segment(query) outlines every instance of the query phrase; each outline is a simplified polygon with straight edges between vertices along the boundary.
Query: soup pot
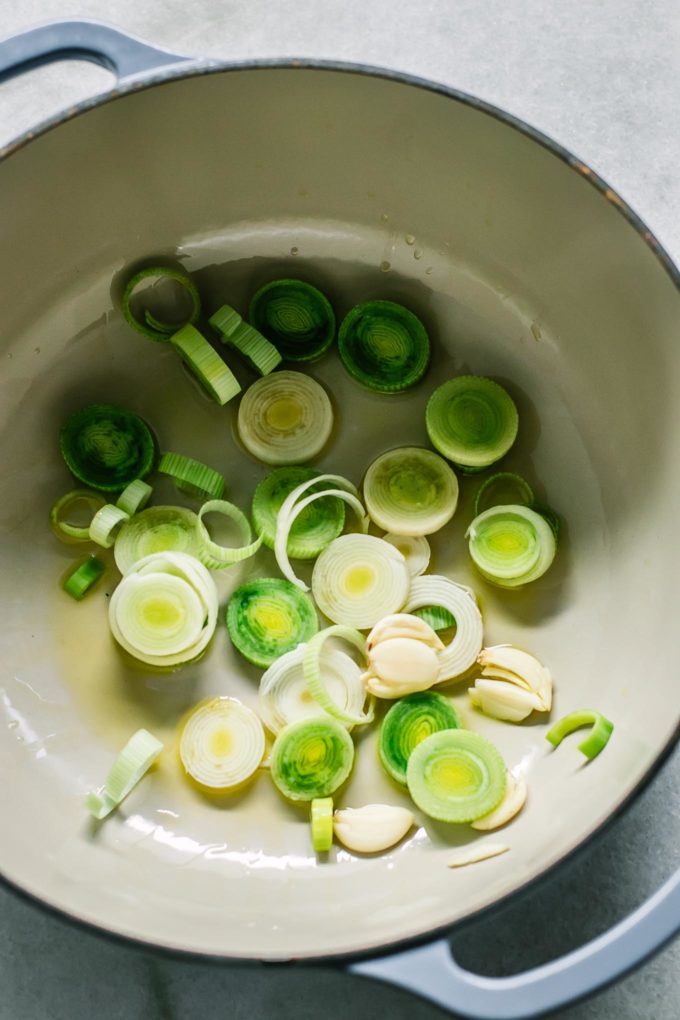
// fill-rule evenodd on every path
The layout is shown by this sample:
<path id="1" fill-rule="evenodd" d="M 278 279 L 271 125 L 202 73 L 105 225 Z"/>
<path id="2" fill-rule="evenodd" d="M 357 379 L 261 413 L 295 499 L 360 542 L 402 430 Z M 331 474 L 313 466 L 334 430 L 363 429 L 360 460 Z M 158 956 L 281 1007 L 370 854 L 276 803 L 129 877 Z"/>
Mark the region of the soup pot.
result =
<path id="1" fill-rule="evenodd" d="M 0 519 L 2 606 L 2 875 L 8 884 L 77 921 L 147 945 L 229 960 L 341 960 L 352 972 L 399 984 L 471 1018 L 532 1016 L 613 980 L 669 939 L 680 925 L 680 880 L 676 876 L 637 912 L 605 935 L 562 959 L 516 977 L 492 980 L 467 973 L 452 960 L 445 935 L 455 923 L 521 889 L 581 845 L 639 791 L 677 739 L 679 717 L 674 616 L 679 565 L 674 535 L 680 507 L 680 305 L 677 270 L 646 226 L 590 168 L 521 121 L 454 89 L 373 68 L 294 60 L 226 64 L 169 54 L 97 22 L 59 22 L 29 31 L 0 44 L 0 74 L 12 75 L 42 61 L 78 56 L 113 68 L 118 82 L 111 91 L 65 112 L 7 146 L 0 165 L 2 354 L 1 453 L 4 482 Z M 423 384 L 401 397 L 371 394 L 354 384 L 332 354 L 310 370 L 331 392 L 339 425 L 320 464 L 353 477 L 389 446 L 424 443 L 423 403 L 435 385 L 457 372 L 490 375 L 506 384 L 519 408 L 522 432 L 510 465 L 531 475 L 565 519 L 565 535 L 554 568 L 525 592 L 500 592 L 474 574 L 463 551 L 464 513 L 434 548 L 438 570 L 474 586 L 484 606 L 488 643 L 513 642 L 533 651 L 554 672 L 557 713 L 596 707 L 616 723 L 607 750 L 584 768 L 572 746 L 549 753 L 544 724 L 512 726 L 479 716 L 473 721 L 528 778 L 530 802 L 506 833 L 511 853 L 463 870 L 446 868 L 454 848 L 470 839 L 455 826 L 422 825 L 393 852 L 363 859 L 342 850 L 323 863 L 311 855 L 306 821 L 280 802 L 266 780 L 228 807 L 216 807 L 180 782 L 172 754 L 101 827 L 87 823 L 82 798 L 105 775 L 113 755 L 136 727 L 147 726 L 171 744 L 180 713 L 200 697 L 221 692 L 252 700 L 255 683 L 219 635 L 209 656 L 174 679 L 133 672 L 115 655 L 105 622 L 110 583 L 76 606 L 60 590 L 59 579 L 74 557 L 46 528 L 47 509 L 70 486 L 55 438 L 67 413 L 98 400 L 128 405 L 154 423 L 162 445 L 205 459 L 225 472 L 231 500 L 246 507 L 262 471 L 230 436 L 231 412 L 203 400 L 170 353 L 132 333 L 118 309 L 120 282 L 140 259 L 179 259 L 193 273 L 206 304 L 244 307 L 257 286 L 278 275 L 301 276 L 326 289 L 340 315 L 367 296 L 401 301 L 422 317 L 433 339 L 433 364 Z M 363 748 L 347 802 L 394 801 L 396 794 Z M 466 693 L 450 689 L 465 713 Z"/>

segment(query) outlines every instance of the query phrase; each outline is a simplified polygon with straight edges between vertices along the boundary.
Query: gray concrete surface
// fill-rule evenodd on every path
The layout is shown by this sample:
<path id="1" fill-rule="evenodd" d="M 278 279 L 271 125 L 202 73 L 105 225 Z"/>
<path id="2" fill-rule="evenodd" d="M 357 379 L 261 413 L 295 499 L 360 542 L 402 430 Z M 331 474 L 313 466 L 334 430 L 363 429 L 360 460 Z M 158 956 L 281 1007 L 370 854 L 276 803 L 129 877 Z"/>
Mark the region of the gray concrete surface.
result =
<path id="1" fill-rule="evenodd" d="M 295 55 L 347 59 L 403 69 L 470 91 L 521 116 L 571 148 L 612 183 L 648 223 L 676 260 L 680 260 L 680 134 L 677 112 L 680 102 L 680 4 L 675 0 L 416 0 L 397 5 L 393 0 L 172 0 L 163 3 L 134 0 L 23 0 L 22 4 L 0 0 L 0 36 L 52 18 L 84 16 L 105 19 L 175 51 L 228 58 Z M 331 968 L 230 967 L 163 958 L 77 930 L 5 891 L 0 891 L 0 1020 L 172 1020 L 190 1018 L 333 1020 L 391 1015 L 396 1020 L 434 1020 L 444 1013 L 402 992 L 348 976 Z M 509 974 L 565 952 L 605 929 L 644 899 L 680 864 L 680 753 L 676 753 L 636 803 L 579 856 L 520 900 L 463 928 L 451 939 L 460 962 L 485 974 Z M 620 983 L 590 1000 L 554 1014 L 563 1020 L 677 1020 L 680 1016 L 680 944 L 679 940 Z M 106 87 L 109 76 L 99 68 L 68 62 L 2 85 L 0 92 L 0 142 L 64 105 Z"/>

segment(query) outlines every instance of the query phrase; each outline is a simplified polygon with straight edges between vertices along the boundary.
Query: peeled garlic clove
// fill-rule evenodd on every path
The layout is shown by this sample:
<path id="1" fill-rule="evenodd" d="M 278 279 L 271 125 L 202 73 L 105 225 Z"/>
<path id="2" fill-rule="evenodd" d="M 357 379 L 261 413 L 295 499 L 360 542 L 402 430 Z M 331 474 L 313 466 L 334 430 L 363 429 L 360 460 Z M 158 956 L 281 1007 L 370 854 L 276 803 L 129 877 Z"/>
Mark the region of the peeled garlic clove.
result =
<path id="1" fill-rule="evenodd" d="M 408 809 L 391 805 L 371 804 L 357 809 L 347 808 L 336 811 L 334 817 L 334 831 L 336 836 L 348 849 L 363 853 L 371 853 L 383 851 L 393 846 L 402 839 L 414 823 L 414 816 Z"/>
<path id="2" fill-rule="evenodd" d="M 367 690 L 379 697 L 394 698 L 416 691 L 427 689 L 437 682 L 439 671 L 439 661 L 435 650 L 422 642 L 411 638 L 393 638 L 380 642 L 371 649 L 368 656 L 368 669 L 364 676 Z"/>
<path id="3" fill-rule="evenodd" d="M 411 614 L 401 613 L 387 616 L 377 623 L 370 632 L 367 639 L 367 647 L 369 651 L 380 642 L 396 638 L 410 638 L 421 642 L 436 650 L 444 649 L 444 644 L 433 629 L 426 622 Z"/>
<path id="4" fill-rule="evenodd" d="M 483 666 L 482 675 L 516 684 L 536 694 L 541 702 L 541 711 L 549 711 L 552 704 L 552 690 L 553 684 L 550 671 L 531 654 L 509 645 L 499 645 L 483 649 L 476 660 Z"/>
<path id="5" fill-rule="evenodd" d="M 519 722 L 528 717 L 532 711 L 543 711 L 543 705 L 537 695 L 532 692 L 527 691 L 513 683 L 501 680 L 477 679 L 474 686 L 469 689 L 468 693 L 473 704 L 482 710 L 485 714 L 498 719 L 513 722 Z"/>
<path id="6" fill-rule="evenodd" d="M 498 807 L 487 815 L 471 823 L 474 829 L 482 831 L 489 831 L 501 827 L 511 820 L 523 807 L 527 798 L 527 784 L 523 777 L 516 777 L 508 770 L 507 774 L 506 791 L 503 799 Z"/>
<path id="7" fill-rule="evenodd" d="M 464 848 L 455 855 L 448 863 L 448 867 L 455 868 L 482 861 L 499 855 L 508 851 L 510 848 L 507 844 L 493 843 L 487 843 L 474 847 Z"/>

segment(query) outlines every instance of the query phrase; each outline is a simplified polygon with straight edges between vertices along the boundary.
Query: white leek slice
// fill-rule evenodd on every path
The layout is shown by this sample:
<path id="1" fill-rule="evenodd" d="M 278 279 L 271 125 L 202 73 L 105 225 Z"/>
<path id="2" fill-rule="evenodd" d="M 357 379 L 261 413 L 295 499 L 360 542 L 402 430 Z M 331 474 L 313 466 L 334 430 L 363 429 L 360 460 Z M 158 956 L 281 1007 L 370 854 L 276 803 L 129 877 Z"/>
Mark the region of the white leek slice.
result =
<path id="1" fill-rule="evenodd" d="M 534 711 L 542 711 L 542 703 L 536 694 L 525 690 L 516 684 L 501 680 L 495 680 L 480 678 L 475 681 L 474 686 L 469 688 L 468 693 L 472 704 L 488 716 L 510 722 L 519 722 L 525 719 Z"/>
<path id="2" fill-rule="evenodd" d="M 508 770 L 506 778 L 506 791 L 504 797 L 499 806 L 487 815 L 471 823 L 472 828 L 481 831 L 490 831 L 498 828 L 506 824 L 519 813 L 527 800 L 527 785 L 524 777 L 515 775 Z"/>
<path id="3" fill-rule="evenodd" d="M 114 810 L 138 783 L 158 757 L 163 749 L 163 744 L 145 729 L 140 729 L 131 738 L 116 758 L 102 788 L 89 793 L 86 799 L 86 806 L 96 819 L 101 820 Z"/>
<path id="4" fill-rule="evenodd" d="M 456 622 L 456 631 L 451 641 L 439 654 L 440 669 L 438 683 L 463 675 L 476 661 L 483 644 L 483 624 L 480 612 L 471 589 L 466 586 L 460 585 L 443 575 L 425 575 L 412 581 L 407 601 L 403 608 L 404 613 L 428 606 L 441 606 L 452 614 Z"/>
<path id="5" fill-rule="evenodd" d="M 114 504 L 106 504 L 94 514 L 89 527 L 89 538 L 94 542 L 105 548 L 110 548 L 122 526 L 130 520 L 129 514 Z"/>
<path id="6" fill-rule="evenodd" d="M 248 388 L 241 401 L 238 416 L 238 430 L 241 441 L 248 451 L 264 463 L 277 465 L 304 463 L 320 452 L 330 436 L 333 423 L 333 412 L 329 398 L 322 386 L 309 376 L 293 371 L 277 371 L 258 380 Z"/>
<path id="7" fill-rule="evenodd" d="M 196 526 L 197 518 L 194 512 L 185 507 L 167 506 L 153 506 L 135 514 L 131 519 L 122 526 L 116 538 L 114 550 L 114 557 L 119 570 L 123 575 L 136 563 L 147 556 L 168 551 L 174 551 L 194 556 L 198 554 L 199 543 Z"/>
<path id="8" fill-rule="evenodd" d="M 334 831 L 336 836 L 348 849 L 362 853 L 373 853 L 387 850 L 402 839 L 413 825 L 415 820 L 412 812 L 403 807 L 380 804 L 371 804 L 358 808 L 347 808 L 336 811 L 334 817 Z"/>
<path id="9" fill-rule="evenodd" d="M 366 473 L 363 484 L 364 499 L 371 518 L 380 528 L 402 535 L 428 535 L 440 530 L 452 517 L 456 509 L 459 489 L 457 478 L 450 466 L 442 457 L 430 450 L 418 447 L 401 447 L 383 453 L 371 463 Z"/>
<path id="10" fill-rule="evenodd" d="M 114 592 L 109 605 L 109 622 L 114 639 L 129 653 L 140 661 L 162 668 L 173 667 L 192 660 L 202 653 L 212 637 L 216 626 L 218 603 L 217 590 L 209 572 L 198 560 L 184 553 L 165 552 L 153 554 L 136 563 L 124 577 Z"/>
<path id="11" fill-rule="evenodd" d="M 319 632 L 308 642 L 303 655 L 303 668 L 305 680 L 308 690 L 325 711 L 346 725 L 361 725 L 372 722 L 374 715 L 374 706 L 372 702 L 367 712 L 349 712 L 332 698 L 326 686 L 324 669 L 321 659 L 322 648 L 327 638 L 339 638 L 351 644 L 365 657 L 366 653 L 366 641 L 362 634 L 351 627 L 336 625 Z M 363 704 L 363 695 L 360 703 Z"/>
<path id="12" fill-rule="evenodd" d="M 509 645 L 497 645 L 482 649 L 478 657 L 479 664 L 483 666 L 481 676 L 513 683 L 535 694 L 541 703 L 541 711 L 550 711 L 552 704 L 552 695 L 553 683 L 550 671 L 531 654 Z"/>
<path id="13" fill-rule="evenodd" d="M 385 616 L 400 611 L 409 593 L 410 577 L 404 557 L 392 546 L 379 538 L 363 534 L 348 534 L 335 539 L 320 555 L 316 562 L 312 577 L 312 592 L 319 608 L 333 622 L 361 629 L 369 629 Z"/>
<path id="14" fill-rule="evenodd" d="M 254 555 L 262 544 L 262 535 L 252 541 L 252 531 L 246 515 L 236 506 L 226 501 L 217 499 L 204 502 L 197 516 L 196 525 L 199 541 L 198 555 L 202 563 L 210 569 L 220 569 L 242 561 Z M 239 528 L 243 536 L 243 545 L 236 547 L 225 547 L 213 541 L 203 519 L 206 513 L 219 513 L 233 521 Z"/>
<path id="15" fill-rule="evenodd" d="M 303 660 L 306 645 L 302 644 L 275 661 L 263 675 L 260 682 L 258 711 L 267 728 L 275 734 L 289 724 L 308 718 L 328 714 L 310 692 L 304 675 Z M 360 716 L 366 695 L 359 667 L 351 657 L 338 649 L 323 648 L 320 655 L 320 662 L 324 686 L 327 696 L 341 713 L 351 717 Z"/>
<path id="16" fill-rule="evenodd" d="M 351 506 L 359 521 L 362 532 L 367 532 L 369 524 L 369 519 L 359 498 L 356 487 L 342 476 L 326 474 L 304 481 L 290 492 L 278 510 L 274 551 L 279 567 L 286 578 L 304 591 L 309 591 L 309 587 L 295 575 L 288 556 L 288 535 L 295 521 L 306 507 L 312 502 L 324 496 L 333 496 L 340 498 Z M 330 486 L 303 498 L 305 492 L 310 488 L 327 482 Z"/>
<path id="17" fill-rule="evenodd" d="M 383 540 L 396 547 L 404 557 L 411 577 L 416 577 L 426 572 L 431 556 L 430 546 L 425 536 L 410 536 L 387 533 L 382 536 Z"/>
<path id="18" fill-rule="evenodd" d="M 265 751 L 265 736 L 261 721 L 251 709 L 233 698 L 219 697 L 203 702 L 192 712 L 183 729 L 179 749 L 180 757 L 186 773 L 202 787 L 216 791 L 225 791 L 239 786 L 252 776 L 261 764 Z"/>
<path id="19" fill-rule="evenodd" d="M 462 849 L 451 858 L 448 863 L 448 868 L 456 868 L 483 861 L 502 854 L 509 851 L 510 847 L 506 844 L 490 842 L 476 845 Z"/>

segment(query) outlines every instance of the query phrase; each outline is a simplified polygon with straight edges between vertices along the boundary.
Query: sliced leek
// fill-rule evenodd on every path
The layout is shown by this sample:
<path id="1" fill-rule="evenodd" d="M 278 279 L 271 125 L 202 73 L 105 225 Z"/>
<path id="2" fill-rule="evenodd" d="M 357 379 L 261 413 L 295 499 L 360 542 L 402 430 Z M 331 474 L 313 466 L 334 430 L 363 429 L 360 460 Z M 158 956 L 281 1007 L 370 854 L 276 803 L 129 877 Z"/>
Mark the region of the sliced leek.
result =
<path id="1" fill-rule="evenodd" d="M 86 561 L 78 566 L 63 582 L 63 590 L 77 601 L 80 601 L 99 579 L 105 570 L 105 566 L 96 556 L 90 556 Z"/>
<path id="2" fill-rule="evenodd" d="M 404 807 L 380 804 L 371 804 L 358 808 L 345 808 L 335 812 L 334 828 L 336 837 L 349 849 L 361 853 L 373 853 L 382 852 L 390 848 L 400 841 L 412 827 L 415 820 L 412 812 Z"/>
<path id="3" fill-rule="evenodd" d="M 288 558 L 313 559 L 335 538 L 342 532 L 345 520 L 345 503 L 332 495 L 317 500 L 305 506 L 290 526 L 286 546 Z M 284 502 L 291 492 L 302 483 L 311 482 L 311 492 L 323 490 L 324 483 L 315 484 L 319 474 L 312 469 L 300 466 L 275 468 L 258 485 L 253 496 L 252 515 L 256 530 L 263 535 L 263 544 L 274 550 L 277 530 L 277 518 Z"/>
<path id="4" fill-rule="evenodd" d="M 325 853 L 331 849 L 333 838 L 333 801 L 331 797 L 316 798 L 311 802 L 310 817 L 313 850 L 318 853 Z"/>
<path id="5" fill-rule="evenodd" d="M 85 407 L 71 415 L 63 424 L 60 434 L 60 448 L 67 467 L 73 475 L 87 486 L 105 492 L 119 492 L 137 478 L 144 478 L 153 468 L 156 458 L 156 444 L 148 425 L 136 414 L 110 404 L 96 404 Z"/>
<path id="6" fill-rule="evenodd" d="M 303 720 L 289 725 L 278 734 L 271 753 L 270 764 L 270 773 L 274 783 L 283 796 L 293 801 L 309 801 L 330 796 L 340 788 L 350 775 L 354 758 L 354 745 L 346 729 L 336 720 L 328 716 Z"/>
<path id="7" fill-rule="evenodd" d="M 308 691 L 321 707 L 329 714 L 345 724 L 352 726 L 370 723 L 375 715 L 372 702 L 367 712 L 348 711 L 344 705 L 336 702 L 327 688 L 325 670 L 322 657 L 322 648 L 328 638 L 340 639 L 350 643 L 364 658 L 366 654 L 366 640 L 357 630 L 346 626 L 333 626 L 321 631 L 311 638 L 303 652 L 303 672 Z"/>
<path id="8" fill-rule="evenodd" d="M 153 491 L 151 486 L 141 479 L 134 479 L 124 490 L 116 501 L 116 506 L 125 512 L 128 516 L 132 516 L 143 509 L 148 503 Z"/>
<path id="9" fill-rule="evenodd" d="M 262 462 L 275 465 L 303 463 L 319 454 L 330 437 L 333 424 L 333 411 L 328 395 L 321 385 L 308 376 L 292 371 L 278 371 L 258 380 L 248 388 L 241 401 L 238 414 L 238 434 L 246 450 Z"/>
<path id="10" fill-rule="evenodd" d="M 300 646 L 278 658 L 261 677 L 259 692 L 258 711 L 267 728 L 275 734 L 291 723 L 316 716 L 324 716 L 328 714 L 311 694 L 305 679 L 303 664 L 305 645 Z M 366 694 L 361 677 L 361 670 L 351 657 L 338 649 L 326 647 L 322 649 L 320 658 L 324 690 L 336 710 L 350 717 L 361 717 Z"/>
<path id="11" fill-rule="evenodd" d="M 538 579 L 548 570 L 556 555 L 556 544 L 553 530 L 543 516 L 528 507 L 517 505 L 497 506 L 483 512 L 472 521 L 466 533 L 469 543 L 470 556 L 481 574 L 488 580 L 500 587 L 509 588 L 519 587 Z"/>
<path id="12" fill-rule="evenodd" d="M 410 536 L 387 533 L 382 536 L 383 540 L 394 546 L 404 557 L 411 577 L 415 577 L 424 573 L 429 565 L 431 554 L 429 543 L 424 536 Z"/>
<path id="13" fill-rule="evenodd" d="M 116 505 L 106 504 L 93 516 L 89 529 L 90 540 L 107 549 L 112 546 L 123 525 L 130 521 L 130 515 Z"/>
<path id="14" fill-rule="evenodd" d="M 261 578 L 247 582 L 236 589 L 229 601 L 226 617 L 227 627 L 232 643 L 249 662 L 262 667 L 268 667 L 283 655 L 310 639 L 318 630 L 317 616 L 311 599 L 296 586 L 283 579 L 275 578 Z"/>
<path id="15" fill-rule="evenodd" d="M 91 521 L 93 515 L 104 506 L 105 501 L 101 495 L 86 489 L 75 489 L 60 497 L 51 507 L 49 516 L 50 524 L 55 534 L 63 541 L 72 543 L 90 541 L 89 524 L 83 525 L 73 523 L 68 519 L 71 514 L 75 516 L 80 508 L 86 511 Z"/>
<path id="16" fill-rule="evenodd" d="M 138 660 L 162 669 L 171 668 L 196 659 L 205 649 L 213 635 L 217 619 L 218 599 L 215 584 L 206 568 L 196 559 L 184 553 L 165 552 L 149 555 L 133 565 L 116 588 L 109 604 L 109 620 L 112 633 L 119 645 Z"/>
<path id="17" fill-rule="evenodd" d="M 504 761 L 495 746 L 479 734 L 460 729 L 447 729 L 432 734 L 420 742 L 411 753 L 407 767 L 407 782 L 409 791 L 417 806 L 429 816 L 440 821 L 461 823 L 475 821 L 494 810 L 504 798 L 506 787 L 506 769 Z"/>
<path id="18" fill-rule="evenodd" d="M 166 342 L 181 326 L 195 322 L 198 318 L 201 310 L 201 301 L 197 290 L 189 275 L 182 270 L 164 266 L 146 268 L 134 274 L 127 282 L 122 298 L 122 311 L 129 324 L 136 330 L 148 338 L 160 342 Z M 162 320 L 159 313 L 146 306 L 141 316 L 134 309 L 135 293 L 143 282 L 155 279 L 167 291 L 167 282 L 170 281 L 179 286 L 184 306 L 172 323 L 167 321 L 167 312 Z M 144 293 L 148 302 L 149 296 L 154 297 L 153 286 L 145 289 Z"/>
<path id="19" fill-rule="evenodd" d="M 330 544 L 317 559 L 312 576 L 312 591 L 319 609 L 334 622 L 361 629 L 369 629 L 385 616 L 399 611 L 408 597 L 411 580 L 405 560 L 396 548 L 378 538 L 363 534 L 342 535 Z"/>
<path id="20" fill-rule="evenodd" d="M 609 741 L 615 725 L 599 712 L 591 710 L 581 710 L 570 713 L 553 725 L 546 735 L 546 739 L 556 748 L 566 736 L 579 729 L 587 726 L 591 727 L 590 733 L 578 746 L 578 750 L 582 752 L 588 760 L 592 760 L 602 751 Z"/>
<path id="21" fill-rule="evenodd" d="M 240 786 L 252 777 L 260 765 L 265 754 L 265 737 L 263 727 L 258 717 L 252 710 L 235 699 L 227 697 L 217 697 L 199 704 L 186 721 L 180 738 L 179 755 L 186 774 L 202 788 L 216 792 L 226 792 Z"/>
<path id="22" fill-rule="evenodd" d="M 239 508 L 225 500 L 208 500 L 201 508 L 197 516 L 196 527 L 199 538 L 198 558 L 210 569 L 222 569 L 249 558 L 256 553 L 262 543 L 262 536 L 252 539 L 252 530 L 247 518 Z M 216 513 L 226 517 L 235 524 L 241 533 L 244 544 L 234 547 L 227 547 L 213 541 L 203 518 L 207 513 Z"/>
<path id="23" fill-rule="evenodd" d="M 200 332 L 193 325 L 187 325 L 170 337 L 172 345 L 206 392 L 222 407 L 241 391 L 241 386 L 224 361 Z"/>
<path id="24" fill-rule="evenodd" d="M 114 557 L 119 570 L 124 574 L 138 561 L 152 554 L 171 551 L 197 556 L 200 548 L 196 514 L 187 508 L 170 506 L 154 506 L 138 513 L 122 526 L 116 538 L 114 549 Z"/>
<path id="25" fill-rule="evenodd" d="M 371 300 L 355 306 L 347 315 L 341 324 L 338 335 L 338 348 L 341 361 L 348 372 L 367 388 L 387 393 L 396 393 L 412 387 L 422 378 L 428 367 L 430 356 L 430 344 L 428 335 L 421 321 L 408 309 L 391 301 Z"/>
<path id="26" fill-rule="evenodd" d="M 510 396 L 501 386 L 489 379 L 477 376 L 459 376 L 448 381 L 435 390 L 428 403 L 426 411 L 426 427 L 433 446 L 445 457 L 463 469 L 474 472 L 486 468 L 505 455 L 514 443 L 518 429 L 518 416 L 516 407 Z"/>
<path id="27" fill-rule="evenodd" d="M 225 489 L 225 479 L 218 471 L 201 462 L 180 453 L 166 452 L 161 455 L 157 470 L 173 478 L 177 487 L 181 492 L 203 499 L 221 499 Z"/>
<path id="28" fill-rule="evenodd" d="M 287 361 L 314 361 L 327 351 L 335 337 L 335 316 L 329 301 L 316 287 L 298 279 L 279 279 L 271 282 L 260 288 L 252 298 L 249 308 L 249 319 L 253 326 L 272 342 Z"/>
<path id="29" fill-rule="evenodd" d="M 267 375 L 282 362 L 282 357 L 274 345 L 257 330 L 243 321 L 239 313 L 227 305 L 223 305 L 210 317 L 209 322 L 220 335 L 222 341 L 233 347 L 262 375 Z"/>
<path id="30" fill-rule="evenodd" d="M 397 782 L 405 786 L 407 782 L 407 765 L 411 754 L 417 745 L 433 733 L 448 729 L 460 728 L 460 720 L 458 714 L 450 701 L 441 695 L 430 691 L 411 694 L 394 703 L 384 718 L 380 729 L 378 746 L 380 760 L 386 772 Z"/>
<path id="31" fill-rule="evenodd" d="M 487 478 L 479 487 L 476 493 L 474 503 L 474 513 L 475 517 L 485 510 L 498 505 L 520 504 L 521 505 L 532 506 L 535 498 L 532 488 L 524 478 L 516 473 L 504 471 L 495 473 Z"/>
<path id="32" fill-rule="evenodd" d="M 455 474 L 443 458 L 429 450 L 416 447 L 401 447 L 384 453 L 371 463 L 365 475 L 363 486 L 364 498 L 369 515 L 378 526 L 394 533 L 405 535 L 428 535 L 440 530 L 452 517 L 456 509 L 459 489 Z"/>
<path id="33" fill-rule="evenodd" d="M 471 590 L 442 575 L 425 575 L 412 581 L 407 601 L 403 608 L 405 613 L 411 613 L 424 607 L 441 607 L 452 615 L 456 622 L 456 631 L 450 642 L 439 653 L 439 683 L 463 675 L 475 662 L 483 645 L 483 626 L 481 614 Z"/>
<path id="34" fill-rule="evenodd" d="M 102 788 L 89 793 L 86 799 L 86 807 L 96 819 L 101 820 L 111 813 L 124 799 L 139 782 L 159 756 L 164 745 L 145 729 L 140 729 L 130 739 L 115 759 Z"/>

